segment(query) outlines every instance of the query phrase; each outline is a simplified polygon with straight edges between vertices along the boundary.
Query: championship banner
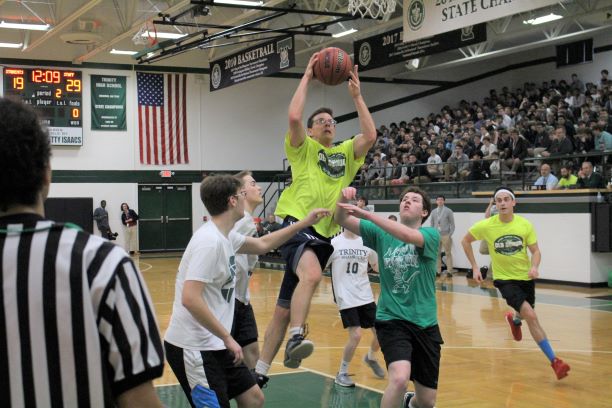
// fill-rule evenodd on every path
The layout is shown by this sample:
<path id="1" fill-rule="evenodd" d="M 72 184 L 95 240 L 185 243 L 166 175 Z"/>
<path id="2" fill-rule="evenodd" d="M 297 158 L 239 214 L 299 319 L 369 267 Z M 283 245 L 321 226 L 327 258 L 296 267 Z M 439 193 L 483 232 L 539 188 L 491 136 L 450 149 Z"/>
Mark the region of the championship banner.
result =
<path id="1" fill-rule="evenodd" d="M 516 14 L 558 3 L 558 0 L 404 0 L 403 7 L 403 24 L 404 34 L 403 41 L 408 42 L 442 33 Z"/>
<path id="2" fill-rule="evenodd" d="M 210 79 L 210 91 L 214 91 L 262 76 L 266 76 L 286 69 L 295 66 L 294 40 L 293 37 L 285 37 L 280 39 L 275 39 L 214 61 L 210 63 L 211 70 Z"/>
<path id="3" fill-rule="evenodd" d="M 91 75 L 91 126 L 92 130 L 109 130 L 113 131 L 122 130 L 126 130 L 126 76 Z"/>
<path id="4" fill-rule="evenodd" d="M 470 26 L 416 41 L 403 42 L 403 29 L 399 28 L 355 42 L 353 46 L 360 72 L 416 58 L 443 52 L 486 41 L 486 24 L 482 23 L 474 26 Z"/>

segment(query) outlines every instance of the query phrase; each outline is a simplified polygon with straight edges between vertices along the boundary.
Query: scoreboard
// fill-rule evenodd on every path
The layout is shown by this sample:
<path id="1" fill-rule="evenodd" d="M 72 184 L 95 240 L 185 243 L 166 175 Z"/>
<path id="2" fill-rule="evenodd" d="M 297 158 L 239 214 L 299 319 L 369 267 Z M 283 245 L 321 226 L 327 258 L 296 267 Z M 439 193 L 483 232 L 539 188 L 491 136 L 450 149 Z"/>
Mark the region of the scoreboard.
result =
<path id="1" fill-rule="evenodd" d="M 42 125 L 48 128 L 51 145 L 83 145 L 82 120 L 82 71 L 30 68 L 4 67 L 4 93 L 4 97 L 15 97 L 27 104 L 32 106 L 40 118 Z"/>

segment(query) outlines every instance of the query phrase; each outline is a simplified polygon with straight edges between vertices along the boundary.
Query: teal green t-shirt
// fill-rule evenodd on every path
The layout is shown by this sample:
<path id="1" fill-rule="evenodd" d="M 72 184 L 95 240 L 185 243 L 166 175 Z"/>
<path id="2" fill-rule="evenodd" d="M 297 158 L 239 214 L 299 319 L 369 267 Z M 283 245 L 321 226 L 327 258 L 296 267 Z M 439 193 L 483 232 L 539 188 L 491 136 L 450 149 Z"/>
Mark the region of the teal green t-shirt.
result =
<path id="1" fill-rule="evenodd" d="M 360 220 L 360 233 L 363 239 L 364 245 L 375 250 L 378 255 L 381 291 L 378 301 L 376 317 L 379 320 L 405 320 L 424 328 L 430 327 L 437 324 L 437 311 L 435 282 L 437 267 L 437 258 L 440 239 L 439 232 L 433 227 L 424 227 L 418 228 L 424 238 L 424 247 L 420 248 L 397 239 L 368 220 Z"/>

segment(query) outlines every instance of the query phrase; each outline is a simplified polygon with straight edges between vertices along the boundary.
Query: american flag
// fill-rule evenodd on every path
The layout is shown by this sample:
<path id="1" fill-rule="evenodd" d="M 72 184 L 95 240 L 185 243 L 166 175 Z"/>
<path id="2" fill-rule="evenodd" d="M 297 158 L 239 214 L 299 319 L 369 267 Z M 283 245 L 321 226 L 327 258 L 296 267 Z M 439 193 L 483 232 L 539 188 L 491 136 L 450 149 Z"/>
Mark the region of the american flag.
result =
<path id="1" fill-rule="evenodd" d="M 154 74 L 137 72 L 138 111 L 140 158 L 140 163 L 151 165 L 180 164 L 189 162 L 187 135 L 186 96 L 186 74 Z"/>

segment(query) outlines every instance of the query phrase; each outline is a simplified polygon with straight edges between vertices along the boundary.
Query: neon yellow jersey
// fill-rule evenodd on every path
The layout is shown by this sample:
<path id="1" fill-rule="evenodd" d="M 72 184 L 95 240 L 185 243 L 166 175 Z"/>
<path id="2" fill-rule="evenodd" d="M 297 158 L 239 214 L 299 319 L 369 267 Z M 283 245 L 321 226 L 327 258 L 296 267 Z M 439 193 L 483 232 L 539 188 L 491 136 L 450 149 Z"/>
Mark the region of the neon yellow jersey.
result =
<path id="1" fill-rule="evenodd" d="M 577 183 L 577 176 L 576 176 L 572 174 L 567 178 L 560 177 L 558 185 L 560 187 L 567 187 L 578 184 Z"/>
<path id="2" fill-rule="evenodd" d="M 505 223 L 500 220 L 498 215 L 493 216 L 477 223 L 472 226 L 469 231 L 476 240 L 486 240 L 492 260 L 492 266 L 494 275 L 494 279 L 505 280 L 530 280 L 528 273 L 531 267 L 531 263 L 529 255 L 527 254 L 528 246 L 537 243 L 537 238 L 536 233 L 531 222 L 524 218 L 515 214 L 511 222 Z"/>
<path id="3" fill-rule="evenodd" d="M 291 168 L 292 182 L 290 186 L 283 191 L 277 205 L 275 214 L 282 218 L 290 216 L 303 220 L 313 208 L 326 208 L 334 212 L 336 203 L 343 188 L 349 186 L 360 167 L 364 163 L 365 157 L 355 158 L 352 138 L 328 149 L 307 135 L 304 142 L 297 148 L 291 146 L 289 132 L 285 138 L 285 151 Z M 321 236 L 330 237 L 336 234 L 341 228 L 333 221 L 333 217 L 325 217 L 313 227 Z"/>

